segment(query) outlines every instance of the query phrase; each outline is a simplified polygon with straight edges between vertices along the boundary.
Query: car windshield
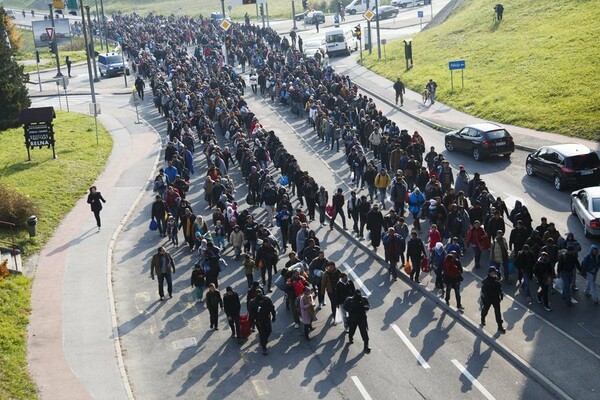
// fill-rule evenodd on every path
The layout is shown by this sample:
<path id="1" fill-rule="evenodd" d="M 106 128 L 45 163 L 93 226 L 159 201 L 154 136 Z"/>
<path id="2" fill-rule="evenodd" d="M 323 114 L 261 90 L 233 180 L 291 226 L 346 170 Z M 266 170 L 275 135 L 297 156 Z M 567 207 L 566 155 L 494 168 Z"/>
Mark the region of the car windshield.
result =
<path id="1" fill-rule="evenodd" d="M 498 130 L 492 131 L 489 131 L 485 133 L 488 139 L 488 140 L 499 139 L 504 138 L 509 136 L 508 132 L 506 130 L 502 129 Z"/>
<path id="2" fill-rule="evenodd" d="M 591 169 L 600 167 L 600 159 L 595 151 L 587 154 L 582 155 L 574 156 L 570 158 L 572 166 L 570 167 L 576 170 L 580 170 Z"/>
<path id="3" fill-rule="evenodd" d="M 342 34 L 335 34 L 334 35 L 326 36 L 328 37 L 326 39 L 327 43 L 335 43 L 344 42 L 344 35 Z"/>
<path id="4" fill-rule="evenodd" d="M 595 212 L 600 212 L 600 198 L 593 198 L 592 201 L 592 211 Z"/>
<path id="5" fill-rule="evenodd" d="M 114 55 L 116 56 L 111 56 L 107 57 L 107 64 L 112 64 L 123 63 L 123 59 L 121 55 Z"/>

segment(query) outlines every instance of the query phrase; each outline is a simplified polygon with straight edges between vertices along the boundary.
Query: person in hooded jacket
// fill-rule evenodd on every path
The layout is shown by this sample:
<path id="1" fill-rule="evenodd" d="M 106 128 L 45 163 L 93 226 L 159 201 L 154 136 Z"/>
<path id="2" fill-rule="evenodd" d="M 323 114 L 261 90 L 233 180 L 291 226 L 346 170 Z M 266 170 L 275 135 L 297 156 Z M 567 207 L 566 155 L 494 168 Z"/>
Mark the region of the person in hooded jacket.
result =
<path id="1" fill-rule="evenodd" d="M 530 281 L 533 275 L 533 269 L 536 261 L 536 257 L 527 244 L 524 244 L 521 250 L 517 254 L 514 261 L 515 267 L 518 272 L 518 280 L 517 285 L 520 285 L 520 289 L 521 293 L 525 294 L 529 303 L 531 303 L 530 286 Z"/>
<path id="2" fill-rule="evenodd" d="M 503 294 L 501 285 L 498 279 L 497 269 L 494 267 L 490 267 L 486 278 L 482 281 L 481 298 L 483 305 L 481 312 L 481 325 L 485 327 L 485 319 L 490 307 L 493 305 L 495 317 L 498 327 L 498 332 L 505 333 L 506 331 L 503 326 L 503 322 L 500 307 L 500 303 L 503 298 Z"/>
<path id="3" fill-rule="evenodd" d="M 574 245 L 568 245 L 566 249 L 568 251 L 559 255 L 557 273 L 563 279 L 564 285 L 562 296 L 568 306 L 573 305 L 571 295 L 573 277 L 577 270 L 581 271 L 581 267 Z"/>
<path id="4" fill-rule="evenodd" d="M 378 248 L 381 242 L 381 238 L 383 223 L 384 218 L 377 204 L 375 204 L 372 209 L 368 212 L 367 217 L 367 228 L 369 231 L 371 240 L 371 244 L 375 250 Z"/>
<path id="5" fill-rule="evenodd" d="M 454 185 L 455 192 L 457 193 L 461 191 L 465 193 L 467 193 L 470 179 L 463 165 L 459 165 L 459 172 L 456 177 Z"/>
<path id="6" fill-rule="evenodd" d="M 549 292 L 549 289 L 552 284 L 554 276 L 553 268 L 550 263 L 548 259 L 548 254 L 544 251 L 542 251 L 534 267 L 534 274 L 537 278 L 540 289 L 537 293 L 536 298 L 538 303 L 543 303 L 545 309 L 549 312 L 551 311 L 549 304 L 549 300 L 548 296 Z"/>
<path id="7" fill-rule="evenodd" d="M 419 232 L 421 231 L 419 215 L 421 208 L 425 202 L 425 196 L 417 186 L 409 196 L 408 203 L 408 207 L 409 211 L 412 215 L 415 223 L 415 226 Z"/>
<path id="8" fill-rule="evenodd" d="M 346 300 L 353 295 L 356 289 L 354 283 L 348 279 L 348 275 L 342 272 L 336 286 L 335 290 L 336 302 L 342 313 L 345 332 L 348 332 L 348 317 L 347 312 L 342 308 Z"/>
<path id="9" fill-rule="evenodd" d="M 420 284 L 419 278 L 421 269 L 421 264 L 427 253 L 423 241 L 417 235 L 417 231 L 411 231 L 410 239 L 407 244 L 407 257 L 413 267 L 410 275 L 410 279 Z"/>
<path id="10" fill-rule="evenodd" d="M 348 339 L 348 344 L 353 344 L 353 337 L 358 327 L 364 344 L 364 353 L 370 353 L 368 329 L 367 312 L 370 308 L 370 305 L 366 297 L 362 296 L 361 291 L 357 289 L 352 297 L 345 300 L 344 309 L 348 314 L 348 322 L 349 326 Z"/>
<path id="11" fill-rule="evenodd" d="M 435 282 L 435 286 L 439 291 L 439 293 L 442 297 L 444 294 L 444 282 L 443 278 L 444 264 L 447 254 L 441 242 L 438 242 L 434 248 L 431 252 L 430 259 L 430 263 L 432 266 L 436 276 Z"/>
<path id="12" fill-rule="evenodd" d="M 385 257 L 390 266 L 389 268 L 389 272 L 395 282 L 397 280 L 398 272 L 397 265 L 401 258 L 403 265 L 405 261 L 404 253 L 406 245 L 403 236 L 397 233 L 393 227 L 389 227 L 387 232 L 383 236 L 383 242 L 385 253 Z"/>
<path id="13" fill-rule="evenodd" d="M 450 293 L 454 289 L 458 310 L 463 310 L 464 308 L 461 303 L 460 286 L 460 282 L 464 279 L 462 278 L 463 268 L 454 251 L 446 256 L 444 261 L 443 274 L 446 285 L 445 299 L 446 305 L 449 305 Z"/>
<path id="14" fill-rule="evenodd" d="M 226 287 L 226 292 L 223 298 L 223 308 L 228 320 L 229 325 L 232 332 L 231 338 L 240 338 L 240 315 L 241 305 L 239 295 L 233 290 L 231 286 Z"/>
<path id="15" fill-rule="evenodd" d="M 580 244 L 575 238 L 573 233 L 567 232 L 564 239 L 559 237 L 558 242 L 558 248 L 564 253 L 566 248 L 570 245 L 574 248 L 575 253 L 578 255 L 582 249 Z M 571 291 L 577 291 L 578 289 L 576 282 L 576 275 L 577 271 L 574 270 L 571 282 Z"/>
<path id="16" fill-rule="evenodd" d="M 596 279 L 598 272 L 600 269 L 600 257 L 598 247 L 595 245 L 591 245 L 589 253 L 584 258 L 581 265 L 582 267 L 582 273 L 586 280 L 586 287 L 584 293 L 587 296 L 591 296 L 592 300 L 598 305 L 599 301 L 596 286 Z"/>

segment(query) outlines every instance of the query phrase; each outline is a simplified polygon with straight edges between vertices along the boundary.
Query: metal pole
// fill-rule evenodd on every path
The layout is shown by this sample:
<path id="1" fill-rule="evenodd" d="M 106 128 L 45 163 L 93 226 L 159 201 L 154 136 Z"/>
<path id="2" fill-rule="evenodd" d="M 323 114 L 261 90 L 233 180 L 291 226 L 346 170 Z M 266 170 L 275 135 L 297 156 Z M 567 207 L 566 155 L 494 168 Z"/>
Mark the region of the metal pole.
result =
<path id="1" fill-rule="evenodd" d="M 90 13 L 90 6 L 85 6 L 88 21 L 89 25 L 89 32 L 90 36 L 89 39 L 88 54 L 88 58 L 92 58 L 93 65 L 94 69 L 94 82 L 99 82 L 100 80 L 98 77 L 96 61 L 93 40 L 94 42 L 93 36 L 93 32 L 91 24 Z"/>
<path id="2" fill-rule="evenodd" d="M 368 46 L 369 56 L 372 52 L 372 48 L 371 31 L 371 25 L 370 21 L 367 21 L 367 36 Z M 370 8 L 370 0 L 366 0 L 366 5 L 368 11 Z"/>
<path id="3" fill-rule="evenodd" d="M 265 5 L 265 11 L 266 15 L 267 27 L 270 27 L 269 20 L 268 4 L 268 0 Z"/>
<path id="4" fill-rule="evenodd" d="M 227 65 L 228 65 L 228 54 L 226 42 L 227 30 L 224 35 L 223 38 L 224 59 L 224 64 Z M 224 0 L 221 0 L 222 15 L 225 20 L 225 9 Z"/>
<path id="5" fill-rule="evenodd" d="M 380 33 L 380 27 L 379 20 L 380 20 L 378 11 L 379 1 L 380 0 L 375 0 L 376 18 L 376 24 L 377 38 L 378 58 L 380 61 L 381 57 L 381 52 Z"/>
<path id="6" fill-rule="evenodd" d="M 67 111 L 70 112 L 69 104 L 68 100 L 67 89 L 65 84 L 63 87 L 64 88 L 66 104 L 67 106 Z"/>
<path id="7" fill-rule="evenodd" d="M 57 85 L 57 91 L 59 103 L 59 107 L 62 112 L 62 105 L 60 91 L 60 83 L 57 79 L 56 83 Z"/>
<path id="8" fill-rule="evenodd" d="M 95 0 L 96 16 L 98 29 L 99 31 L 100 46 L 100 50 L 102 49 L 103 45 L 103 37 L 102 30 L 100 24 L 99 17 L 100 19 L 99 13 L 98 2 L 99 1 Z"/>
<path id="9" fill-rule="evenodd" d="M 128 87 L 127 76 L 127 71 L 125 63 L 125 49 L 123 43 L 121 42 L 120 44 L 122 56 L 123 69 L 124 73 L 124 79 L 126 89 Z"/>
<path id="10" fill-rule="evenodd" d="M 95 93 L 94 82 L 92 78 L 92 68 L 91 63 L 89 57 L 87 59 L 87 64 L 89 81 L 92 101 L 93 107 L 94 117 L 96 121 L 96 135 L 97 145 L 99 141 L 98 138 L 97 126 L 96 103 L 96 97 Z M 79 0 L 80 7 L 82 16 L 82 29 L 84 37 L 84 41 L 87 45 L 88 41 L 87 34 L 87 30 L 84 9 L 83 0 Z"/>
<path id="11" fill-rule="evenodd" d="M 433 0 L 431 0 L 430 3 L 431 16 L 431 20 L 432 20 L 434 16 L 433 11 Z"/>
<path id="12" fill-rule="evenodd" d="M 296 1 L 292 0 L 292 14 L 293 26 L 293 30 L 296 30 L 297 28 L 295 16 L 295 2 Z"/>
<path id="13" fill-rule="evenodd" d="M 106 22 L 104 16 L 103 0 L 100 0 L 101 13 L 102 23 L 102 29 L 104 30 L 104 34 L 106 34 Z M 109 51 L 108 39 L 105 37 L 106 52 L 108 53 Z"/>
<path id="14" fill-rule="evenodd" d="M 462 88 L 460 89 L 464 90 L 464 69 L 461 69 L 462 86 Z"/>
<path id="15" fill-rule="evenodd" d="M 451 74 L 451 93 L 453 93 L 453 72 L 454 71 L 450 70 Z"/>
<path id="16" fill-rule="evenodd" d="M 256 18 L 258 22 L 259 19 L 259 7 L 258 2 L 255 3 L 256 7 Z"/>
<path id="17" fill-rule="evenodd" d="M 39 51 L 37 50 L 35 50 L 36 54 L 36 61 L 38 80 L 39 87 L 40 93 L 42 90 L 41 79 L 40 75 L 39 62 Z"/>
<path id="18" fill-rule="evenodd" d="M 55 23 L 53 13 L 53 3 L 48 3 L 50 15 L 51 24 L 53 28 L 53 36 L 52 41 L 54 41 L 55 56 L 57 69 L 57 73 L 55 77 L 56 78 L 64 76 L 61 72 L 58 46 L 56 38 L 57 38 L 55 27 Z"/>

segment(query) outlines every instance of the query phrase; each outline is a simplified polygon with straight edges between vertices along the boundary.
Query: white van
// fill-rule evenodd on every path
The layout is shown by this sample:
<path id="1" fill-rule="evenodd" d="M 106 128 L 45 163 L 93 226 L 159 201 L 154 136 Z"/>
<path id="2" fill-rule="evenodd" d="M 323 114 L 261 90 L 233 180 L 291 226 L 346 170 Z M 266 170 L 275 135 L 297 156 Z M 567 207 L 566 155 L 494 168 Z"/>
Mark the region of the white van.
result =
<path id="1" fill-rule="evenodd" d="M 353 15 L 366 12 L 367 8 L 367 0 L 354 0 L 347 6 L 346 6 L 344 10 L 346 14 Z M 374 8 L 375 4 L 375 0 L 371 0 L 372 8 Z"/>
<path id="2" fill-rule="evenodd" d="M 337 54 L 341 54 L 350 55 L 352 51 L 358 50 L 358 43 L 351 30 L 347 29 L 337 28 L 329 30 L 325 34 L 325 39 L 327 51 L 328 55 L 331 57 Z"/>

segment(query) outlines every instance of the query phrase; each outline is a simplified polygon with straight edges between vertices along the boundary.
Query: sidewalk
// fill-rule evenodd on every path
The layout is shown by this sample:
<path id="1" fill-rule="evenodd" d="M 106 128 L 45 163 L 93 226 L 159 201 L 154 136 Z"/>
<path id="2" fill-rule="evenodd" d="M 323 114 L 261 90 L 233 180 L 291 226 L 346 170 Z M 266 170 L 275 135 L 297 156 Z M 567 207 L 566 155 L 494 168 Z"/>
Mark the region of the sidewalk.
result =
<path id="1" fill-rule="evenodd" d="M 113 136 L 114 146 L 105 170 L 95 183 L 107 201 L 102 213 L 103 229 L 97 232 L 93 216 L 84 195 L 62 222 L 47 245 L 41 251 L 37 263 L 32 291 L 32 310 L 28 332 L 28 359 L 30 371 L 44 399 L 126 399 L 132 397 L 121 355 L 120 343 L 116 335 L 116 321 L 111 276 L 111 257 L 115 239 L 146 186 L 157 159 L 160 143 L 150 127 L 144 124 L 134 125 L 135 115 L 129 110 L 105 104 L 99 120 Z M 72 110 L 87 113 L 87 103 L 72 105 Z"/>
<path id="2" fill-rule="evenodd" d="M 458 129 L 466 125 L 490 121 L 475 117 L 454 109 L 438 101 L 431 106 L 423 105 L 421 94 L 410 90 L 406 91 L 403 107 L 395 106 L 395 95 L 393 87 L 393 82 L 375 73 L 360 65 L 350 66 L 336 66 L 336 59 L 331 63 L 337 72 L 351 77 L 353 83 L 357 84 L 360 90 L 379 100 L 384 102 L 411 117 L 429 126 L 442 132 Z M 541 146 L 568 143 L 579 143 L 600 152 L 600 142 L 565 136 L 555 133 L 543 132 L 505 124 L 501 124 L 514 136 L 516 147 L 528 151 L 533 151 Z"/>

